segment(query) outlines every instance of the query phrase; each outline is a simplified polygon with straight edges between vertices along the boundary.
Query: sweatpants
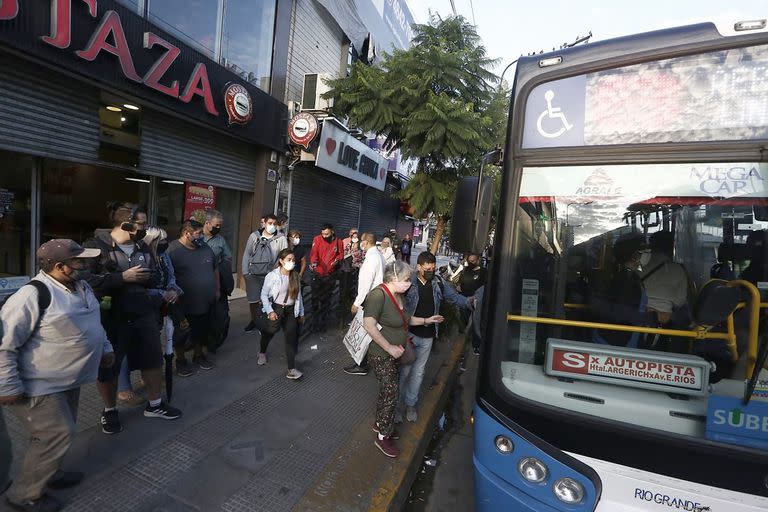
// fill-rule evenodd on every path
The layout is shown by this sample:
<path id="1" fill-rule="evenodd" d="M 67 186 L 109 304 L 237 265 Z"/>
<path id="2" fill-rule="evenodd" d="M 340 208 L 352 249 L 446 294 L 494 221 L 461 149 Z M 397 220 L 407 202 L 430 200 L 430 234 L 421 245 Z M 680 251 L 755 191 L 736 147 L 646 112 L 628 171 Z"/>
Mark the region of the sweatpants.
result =
<path id="1" fill-rule="evenodd" d="M 285 344 L 285 350 L 288 369 L 295 369 L 295 359 L 298 348 L 298 320 L 295 316 L 293 305 L 285 306 L 273 304 L 273 309 L 278 315 L 281 328 L 284 332 Z M 269 343 L 275 334 L 261 333 L 261 340 L 260 353 L 266 353 Z"/>
<path id="2" fill-rule="evenodd" d="M 10 501 L 18 504 L 39 499 L 49 481 L 60 468 L 60 464 L 70 447 L 76 431 L 76 420 L 80 389 L 76 388 L 67 391 L 28 398 L 23 403 L 7 406 L 17 418 L 19 422 L 29 435 L 29 446 L 13 483 L 5 495 Z"/>

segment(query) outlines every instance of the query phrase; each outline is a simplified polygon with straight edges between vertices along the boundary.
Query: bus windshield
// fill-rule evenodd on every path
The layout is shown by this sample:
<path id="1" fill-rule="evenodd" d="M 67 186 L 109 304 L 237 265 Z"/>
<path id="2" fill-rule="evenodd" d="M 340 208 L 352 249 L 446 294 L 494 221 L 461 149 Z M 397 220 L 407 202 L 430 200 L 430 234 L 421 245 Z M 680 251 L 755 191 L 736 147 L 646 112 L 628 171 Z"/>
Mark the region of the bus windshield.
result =
<path id="1" fill-rule="evenodd" d="M 520 193 L 513 198 L 514 224 L 501 228 L 512 236 L 512 284 L 503 290 L 508 332 L 500 349 L 502 388 L 516 396 L 553 407 L 643 428 L 768 451 L 763 433 L 759 440 L 719 435 L 718 422 L 749 430 L 740 408 L 745 396 L 745 381 L 760 374 L 753 396 L 768 403 L 768 371 L 760 367 L 761 322 L 768 304 L 768 164 L 755 157 L 739 159 L 737 152 L 723 152 L 721 157 L 696 158 L 707 144 L 741 144 L 768 139 L 768 46 L 762 45 L 672 58 L 552 80 L 528 89 L 517 83 L 522 123 L 511 144 L 523 156 L 514 167 Z M 676 160 L 665 153 L 664 163 L 653 163 L 655 155 L 647 152 L 630 164 L 633 145 L 688 144 Z M 588 164 L 594 147 L 608 164 Z M 571 165 L 563 154 L 578 156 Z"/>

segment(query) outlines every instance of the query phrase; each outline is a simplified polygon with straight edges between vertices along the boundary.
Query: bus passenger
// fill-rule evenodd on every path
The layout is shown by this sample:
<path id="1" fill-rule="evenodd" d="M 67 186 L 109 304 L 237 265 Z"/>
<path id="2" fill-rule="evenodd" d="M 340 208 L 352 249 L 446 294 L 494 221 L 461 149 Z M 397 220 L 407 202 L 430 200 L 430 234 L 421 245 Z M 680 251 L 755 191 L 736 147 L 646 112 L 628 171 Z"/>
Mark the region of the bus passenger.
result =
<path id="1" fill-rule="evenodd" d="M 642 235 L 634 233 L 622 236 L 613 244 L 613 255 L 617 265 L 613 272 L 592 295 L 590 307 L 596 321 L 603 323 L 643 326 L 648 325 L 647 304 L 647 297 L 640 278 L 637 272 L 640 265 L 640 250 L 644 241 Z M 592 341 L 596 343 L 634 348 L 638 348 L 643 336 L 639 333 L 595 329 L 592 335 Z"/>
<path id="2" fill-rule="evenodd" d="M 750 263 L 740 276 L 741 279 L 751 282 L 757 286 L 759 282 L 764 282 L 768 281 L 768 260 L 766 253 L 768 249 L 766 245 L 766 230 L 759 230 L 751 233 L 747 238 L 746 243 L 750 256 Z"/>

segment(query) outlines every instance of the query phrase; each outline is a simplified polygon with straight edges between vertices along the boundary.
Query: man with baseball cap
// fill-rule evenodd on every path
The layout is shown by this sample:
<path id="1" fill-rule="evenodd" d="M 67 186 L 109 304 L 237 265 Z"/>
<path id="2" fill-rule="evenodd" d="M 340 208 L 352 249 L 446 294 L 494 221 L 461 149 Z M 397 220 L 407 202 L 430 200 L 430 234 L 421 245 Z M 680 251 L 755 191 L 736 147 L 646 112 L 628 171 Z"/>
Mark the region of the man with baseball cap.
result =
<path id="1" fill-rule="evenodd" d="M 95 381 L 100 367 L 110 367 L 114 362 L 113 349 L 101 324 L 99 303 L 87 281 L 89 260 L 100 255 L 99 249 L 86 249 L 69 239 L 54 239 L 40 246 L 36 254 L 41 270 L 32 283 L 22 287 L 9 298 L 0 311 L 2 326 L 2 342 L 0 346 L 0 404 L 5 405 L 29 434 L 30 443 L 15 480 L 5 495 L 9 505 L 17 510 L 54 511 L 61 509 L 61 502 L 45 493 L 45 488 L 59 489 L 77 485 L 83 477 L 82 473 L 60 471 L 60 465 L 71 444 L 75 432 L 80 386 Z"/>

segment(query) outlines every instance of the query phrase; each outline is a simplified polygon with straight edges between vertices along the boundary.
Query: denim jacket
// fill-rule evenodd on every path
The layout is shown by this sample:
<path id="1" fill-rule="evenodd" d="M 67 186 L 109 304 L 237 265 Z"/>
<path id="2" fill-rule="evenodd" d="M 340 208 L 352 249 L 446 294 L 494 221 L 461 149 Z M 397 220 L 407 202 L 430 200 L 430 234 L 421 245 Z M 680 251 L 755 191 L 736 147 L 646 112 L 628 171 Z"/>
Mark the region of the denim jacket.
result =
<path id="1" fill-rule="evenodd" d="M 436 274 L 432 281 L 432 285 L 435 308 L 434 315 L 438 315 L 441 307 L 442 302 L 444 299 L 450 303 L 464 309 L 470 309 L 468 298 L 461 295 L 448 283 Z M 409 289 L 406 295 L 406 310 L 411 316 L 415 313 L 419 300 L 418 272 L 414 272 L 412 278 L 412 285 Z M 435 324 L 436 335 L 439 331 L 438 324 Z"/>

